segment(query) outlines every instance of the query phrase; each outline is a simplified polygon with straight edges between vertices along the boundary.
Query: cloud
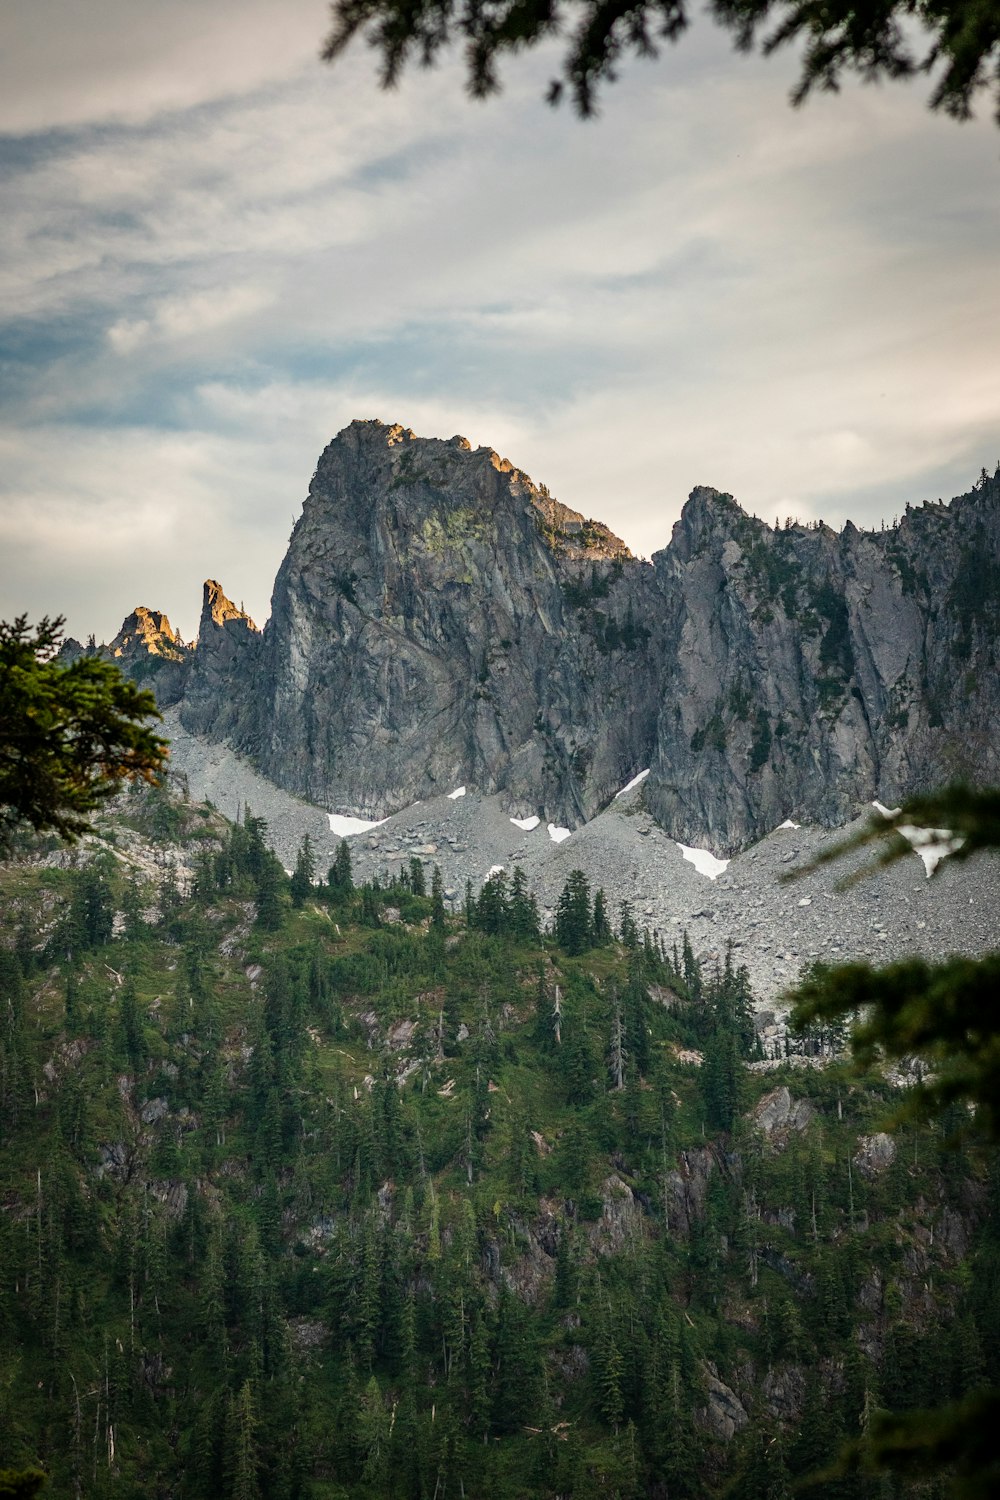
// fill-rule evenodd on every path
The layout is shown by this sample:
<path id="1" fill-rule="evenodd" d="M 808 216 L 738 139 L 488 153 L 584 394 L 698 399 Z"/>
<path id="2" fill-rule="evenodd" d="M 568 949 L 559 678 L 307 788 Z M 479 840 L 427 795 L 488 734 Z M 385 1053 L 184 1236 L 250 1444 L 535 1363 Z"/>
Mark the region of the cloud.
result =
<path id="1" fill-rule="evenodd" d="M 107 331 L 108 341 L 117 354 L 128 355 L 146 343 L 156 340 L 176 341 L 193 338 L 218 329 L 260 310 L 270 299 L 262 287 L 234 286 L 165 299 L 154 308 L 146 318 L 117 320 Z"/>
<path id="2" fill-rule="evenodd" d="M 236 440 L 213 433 L 165 433 L 157 429 L 137 428 L 108 432 L 54 424 L 23 433 L 0 432 L 0 451 L 5 477 L 5 494 L 0 516 L 0 554 L 5 558 L 2 616 L 18 612 L 66 614 L 70 632 L 108 639 L 138 602 L 164 609 L 188 637 L 196 632 L 202 579 L 218 576 L 237 598 L 243 590 L 249 611 L 262 621 L 268 614 L 271 581 L 297 507 L 285 498 L 281 454 L 269 451 L 246 432 Z M 55 479 L 47 455 L 55 448 L 63 454 Z"/>
<path id="3" fill-rule="evenodd" d="M 686 41 L 659 66 L 630 66 L 593 126 L 540 103 L 552 57 L 531 59 L 501 100 L 480 109 L 464 99 L 455 67 L 416 76 L 390 96 L 374 90 L 367 65 L 325 71 L 306 58 L 315 9 L 255 2 L 236 19 L 228 0 L 197 30 L 204 7 L 164 0 L 156 35 L 132 5 L 103 7 L 93 38 L 80 38 L 75 9 L 44 0 L 82 47 L 81 79 L 68 83 L 55 45 L 35 103 L 0 98 L 0 117 L 62 128 L 8 145 L 9 167 L 0 237 L 0 296 L 13 313 L 4 325 L 5 461 L 0 488 L 0 615 L 42 599 L 49 610 L 72 608 L 77 631 L 111 632 L 140 597 L 193 627 L 201 578 L 213 572 L 259 616 L 319 448 L 354 416 L 377 416 L 498 448 L 569 504 L 607 521 L 644 554 L 664 545 L 689 488 L 704 481 L 729 489 L 752 511 L 874 522 L 909 499 L 961 491 L 998 448 L 995 143 L 992 131 L 928 118 L 918 94 L 860 89 L 789 114 L 783 98 L 792 64 L 732 58 L 711 30 Z M 287 12 L 294 41 L 265 66 L 276 17 Z M 241 33 L 231 58 L 217 57 L 223 23 Z"/>
<path id="4" fill-rule="evenodd" d="M 10 7 L 4 17 L 5 45 L 0 57 L 0 132 L 23 133 L 113 119 L 141 124 L 162 111 L 186 109 L 279 79 L 317 55 L 325 21 L 323 9 L 311 0 L 214 0 L 210 7 L 199 0 L 159 0 L 155 7 L 137 6 L 133 0 L 102 0 L 100 5 L 82 6 L 74 0 L 32 0 L 32 5 Z"/>

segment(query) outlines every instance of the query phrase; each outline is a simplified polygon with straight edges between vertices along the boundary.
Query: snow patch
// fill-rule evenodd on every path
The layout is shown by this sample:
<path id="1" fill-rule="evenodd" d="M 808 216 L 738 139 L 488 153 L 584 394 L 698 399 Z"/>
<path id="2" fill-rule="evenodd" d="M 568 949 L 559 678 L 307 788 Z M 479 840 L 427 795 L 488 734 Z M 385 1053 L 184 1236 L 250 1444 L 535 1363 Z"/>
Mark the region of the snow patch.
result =
<path id="1" fill-rule="evenodd" d="M 488 882 L 494 875 L 505 873 L 505 867 L 501 864 L 494 864 L 490 869 L 485 877 Z"/>
<path id="2" fill-rule="evenodd" d="M 650 773 L 648 768 L 640 772 L 615 794 L 615 800 L 629 792 L 645 780 Z"/>
<path id="3" fill-rule="evenodd" d="M 549 835 L 552 841 L 559 844 L 569 838 L 571 834 L 571 830 L 548 823 L 547 827 Z"/>
<path id="4" fill-rule="evenodd" d="M 930 878 L 941 861 L 962 846 L 964 839 L 947 829 L 933 829 L 906 824 L 897 826 L 897 830 L 909 843 L 924 865 L 926 877 Z M 888 809 L 876 800 L 872 804 L 883 817 L 890 819 L 898 815 L 901 809 Z"/>
<path id="5" fill-rule="evenodd" d="M 801 825 L 790 819 L 786 819 L 779 827 L 778 831 L 785 830 L 795 830 L 799 829 Z"/>
<path id="6" fill-rule="evenodd" d="M 713 880 L 726 870 L 729 859 L 719 859 L 708 851 L 683 845 L 678 842 L 677 846 L 680 850 L 684 858 L 693 864 L 698 872 Z"/>
<path id="7" fill-rule="evenodd" d="M 872 805 L 885 819 L 890 819 L 898 815 L 901 810 L 900 808 L 892 809 L 888 808 L 877 800 L 873 800 Z"/>
<path id="8" fill-rule="evenodd" d="M 537 815 L 533 815 L 526 818 L 522 819 L 512 817 L 508 820 L 523 831 L 532 831 L 540 824 L 540 819 Z"/>
<path id="9" fill-rule="evenodd" d="M 897 830 L 909 843 L 924 864 L 926 876 L 929 878 L 942 860 L 962 846 L 965 840 L 946 829 L 933 829 L 908 825 L 900 825 Z"/>
<path id="10" fill-rule="evenodd" d="M 448 800 L 455 800 L 465 796 L 467 790 L 464 784 L 448 794 Z"/>
<path id="11" fill-rule="evenodd" d="M 328 816 L 331 833 L 346 838 L 381 826 L 387 819 L 372 821 L 350 816 L 329 813 Z"/>

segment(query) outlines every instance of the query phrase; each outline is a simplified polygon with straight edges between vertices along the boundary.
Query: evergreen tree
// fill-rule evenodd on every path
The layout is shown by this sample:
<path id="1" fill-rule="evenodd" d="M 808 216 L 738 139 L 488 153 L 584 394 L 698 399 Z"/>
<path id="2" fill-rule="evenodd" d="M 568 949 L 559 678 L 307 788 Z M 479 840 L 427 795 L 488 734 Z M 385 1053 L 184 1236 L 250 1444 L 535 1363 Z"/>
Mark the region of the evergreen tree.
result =
<path id="1" fill-rule="evenodd" d="M 292 904 L 296 909 L 301 908 L 312 890 L 315 874 L 315 857 L 311 838 L 308 832 L 303 837 L 297 855 L 295 867 L 289 885 Z"/>
<path id="2" fill-rule="evenodd" d="M 445 928 L 445 913 L 443 891 L 443 883 L 440 869 L 436 864 L 432 873 L 431 891 L 431 900 L 432 904 L 431 919 L 432 930 L 439 935 L 443 935 Z"/>
<path id="3" fill-rule="evenodd" d="M 142 941 L 146 935 L 146 925 L 143 917 L 144 907 L 143 892 L 134 874 L 127 878 L 122 889 L 123 935 L 126 941 L 133 945 Z"/>
<path id="4" fill-rule="evenodd" d="M 58 660 L 63 619 L 44 617 L 36 627 L 29 627 L 26 614 L 9 623 L 0 621 L 0 831 L 4 844 L 18 823 L 25 822 L 37 831 L 53 829 L 69 843 L 90 830 L 88 816 L 128 780 L 156 781 L 164 766 L 168 745 L 139 721 L 159 717 L 154 695 L 123 676 L 117 665 L 99 656 L 83 653 L 67 664 Z"/>
<path id="5" fill-rule="evenodd" d="M 509 901 L 509 929 L 514 938 L 523 942 L 536 942 L 540 935 L 539 913 L 535 897 L 528 889 L 526 876 L 522 868 L 515 865 L 511 882 Z"/>
<path id="6" fill-rule="evenodd" d="M 78 934 L 84 947 L 93 949 L 104 946 L 111 941 L 114 921 L 114 902 L 105 870 L 96 860 L 84 866 L 76 875 L 71 920 L 74 932 Z"/>
<path id="7" fill-rule="evenodd" d="M 613 935 L 607 913 L 605 892 L 600 887 L 595 894 L 591 927 L 591 932 L 593 945 L 599 947 L 605 946 L 612 941 Z"/>
<path id="8" fill-rule="evenodd" d="M 638 947 L 639 939 L 638 929 L 634 917 L 632 906 L 628 901 L 622 901 L 619 910 L 619 939 L 627 949 L 632 950 Z"/>
<path id="9" fill-rule="evenodd" d="M 196 856 L 192 886 L 192 897 L 202 905 L 208 905 L 215 897 L 217 886 L 215 857 L 209 850 L 203 850 Z"/>
<path id="10" fill-rule="evenodd" d="M 237 1396 L 232 1398 L 227 1426 L 230 1433 L 229 1478 L 231 1500 L 262 1500 L 258 1476 L 258 1461 L 257 1440 L 258 1418 L 252 1385 L 248 1380 L 243 1383 Z"/>
<path id="11" fill-rule="evenodd" d="M 257 880 L 257 890 L 255 908 L 255 916 L 256 924 L 266 931 L 275 931 L 283 925 L 283 908 L 280 896 L 280 890 L 283 883 L 283 874 L 275 858 L 269 851 L 265 851 L 267 857 L 262 860 Z"/>
<path id="12" fill-rule="evenodd" d="M 560 1063 L 568 1103 L 579 1106 L 588 1103 L 593 1096 L 595 1068 L 590 1038 L 582 1009 L 575 1009 L 566 1019 L 562 1042 Z"/>
<path id="13" fill-rule="evenodd" d="M 576 1114 L 566 1127 L 559 1153 L 559 1183 L 570 1198 L 579 1199 L 586 1193 L 590 1172 L 592 1145 L 589 1133 L 581 1117 Z"/>
<path id="14" fill-rule="evenodd" d="M 133 1068 L 138 1068 L 146 1058 L 148 1051 L 142 1014 L 134 981 L 129 977 L 122 985 L 119 1001 L 119 1026 L 120 1046 Z"/>
<path id="15" fill-rule="evenodd" d="M 557 904 L 555 920 L 555 939 L 568 955 L 575 956 L 584 953 L 592 944 L 590 893 L 589 883 L 583 871 L 576 869 L 571 871 Z"/>
<path id="16" fill-rule="evenodd" d="M 339 900 L 346 898 L 354 890 L 350 850 L 346 839 L 341 839 L 334 861 L 328 872 L 328 883 L 331 895 Z"/>
<path id="17" fill-rule="evenodd" d="M 603 1420 L 617 1432 L 624 1415 L 623 1384 L 624 1359 L 617 1335 L 614 1318 L 610 1306 L 601 1305 L 595 1361 L 599 1411 Z"/>
<path id="18" fill-rule="evenodd" d="M 640 1076 L 644 1077 L 649 1074 L 651 1064 L 649 1002 L 647 983 L 643 979 L 638 960 L 629 960 L 627 981 L 620 998 L 624 1043 L 633 1066 Z"/>
<path id="19" fill-rule="evenodd" d="M 483 884 L 475 908 L 475 926 L 480 930 L 493 935 L 500 935 L 508 930 L 510 916 L 507 893 L 507 877 L 505 871 L 500 870 L 491 874 Z"/>
<path id="20" fill-rule="evenodd" d="M 745 1090 L 744 1079 L 744 1066 L 740 1057 L 738 1037 L 730 1027 L 724 1026 L 713 1032 L 704 1045 L 703 1079 L 707 1119 L 714 1130 L 731 1131 L 741 1110 Z"/>
<path id="21" fill-rule="evenodd" d="M 745 1469 L 731 1492 L 734 1500 L 792 1500 L 792 1491 L 779 1437 L 762 1427 L 755 1430 L 752 1439 L 749 1458 Z"/>

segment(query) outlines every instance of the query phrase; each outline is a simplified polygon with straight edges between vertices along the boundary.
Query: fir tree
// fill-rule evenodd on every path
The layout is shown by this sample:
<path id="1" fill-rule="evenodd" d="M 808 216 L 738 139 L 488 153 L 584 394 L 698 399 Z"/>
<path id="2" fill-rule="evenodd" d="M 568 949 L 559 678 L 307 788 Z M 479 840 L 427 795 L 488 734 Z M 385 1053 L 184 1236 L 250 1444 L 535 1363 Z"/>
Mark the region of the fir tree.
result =
<path id="1" fill-rule="evenodd" d="M 639 941 L 639 935 L 631 903 L 622 900 L 619 910 L 619 939 L 626 948 L 631 950 L 637 948 Z"/>
<path id="2" fill-rule="evenodd" d="M 303 837 L 297 855 L 296 862 L 289 886 L 292 904 L 296 909 L 301 908 L 312 890 L 315 874 L 315 858 L 311 839 L 308 831 Z"/>
<path id="3" fill-rule="evenodd" d="M 605 946 L 612 941 L 613 935 L 607 914 L 605 891 L 600 887 L 595 894 L 591 926 L 592 944 L 598 947 Z"/>
<path id="4" fill-rule="evenodd" d="M 578 869 L 571 871 L 557 904 L 555 920 L 555 939 L 568 955 L 575 956 L 584 953 L 592 944 L 590 894 L 589 883 L 583 871 Z"/>
<path id="5" fill-rule="evenodd" d="M 255 915 L 256 924 L 266 931 L 274 931 L 281 927 L 283 920 L 283 910 L 280 894 L 283 876 L 276 859 L 266 850 L 267 856 L 262 862 L 257 881 L 257 890 L 255 908 Z"/>
<path id="6" fill-rule="evenodd" d="M 509 901 L 509 930 L 517 940 L 525 942 L 537 941 L 540 934 L 539 914 L 536 899 L 528 889 L 526 876 L 522 868 L 515 865 L 511 882 Z"/>
<path id="7" fill-rule="evenodd" d="M 350 895 L 354 888 L 350 850 L 346 839 L 341 839 L 334 861 L 328 872 L 328 884 L 331 895 L 338 900 L 343 899 Z"/>
<path id="8" fill-rule="evenodd" d="M 440 868 L 435 864 L 432 876 L 431 889 L 431 900 L 432 904 L 431 917 L 432 930 L 439 935 L 443 935 L 445 928 L 445 913 L 443 891 L 443 883 Z"/>

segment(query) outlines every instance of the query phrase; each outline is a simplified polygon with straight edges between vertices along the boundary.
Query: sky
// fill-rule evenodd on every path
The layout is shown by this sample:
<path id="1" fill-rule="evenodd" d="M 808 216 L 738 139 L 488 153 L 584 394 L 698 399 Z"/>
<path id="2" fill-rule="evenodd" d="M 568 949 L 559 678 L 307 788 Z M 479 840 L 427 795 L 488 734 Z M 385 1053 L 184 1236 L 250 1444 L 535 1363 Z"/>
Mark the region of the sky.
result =
<path id="1" fill-rule="evenodd" d="M 164 610 L 187 639 L 196 633 L 203 578 L 213 577 L 262 624 L 276 571 L 323 446 L 353 418 L 374 418 L 494 447 L 568 505 L 606 522 L 641 556 L 665 546 L 689 490 L 715 484 L 760 516 L 877 526 L 911 503 L 959 494 L 1000 457 L 1000 135 L 985 106 L 964 126 L 926 110 L 928 83 L 848 88 L 791 109 L 794 57 L 746 58 L 706 19 L 657 61 L 625 64 L 593 122 L 544 104 L 552 51 L 507 64 L 504 93 L 484 104 L 467 99 L 457 64 L 414 73 L 389 94 L 376 88 L 374 61 L 359 45 L 331 69 L 317 60 L 328 17 L 323 0 L 35 0 L 5 12 L 0 74 L 0 616 L 64 614 L 71 634 L 109 640 L 135 604 Z"/>

